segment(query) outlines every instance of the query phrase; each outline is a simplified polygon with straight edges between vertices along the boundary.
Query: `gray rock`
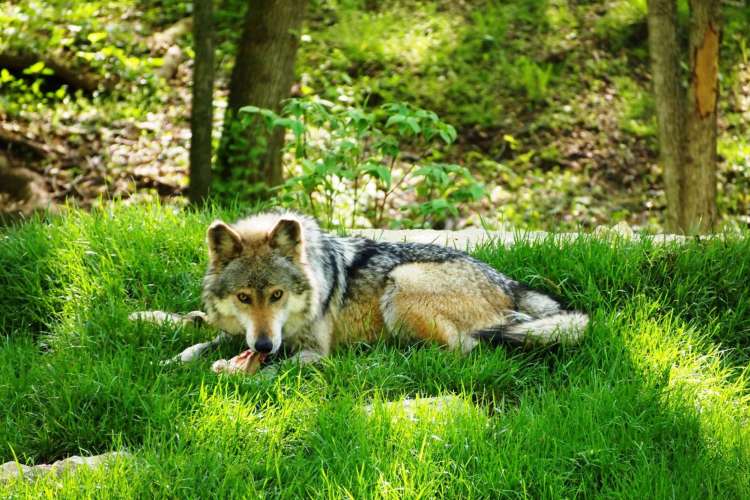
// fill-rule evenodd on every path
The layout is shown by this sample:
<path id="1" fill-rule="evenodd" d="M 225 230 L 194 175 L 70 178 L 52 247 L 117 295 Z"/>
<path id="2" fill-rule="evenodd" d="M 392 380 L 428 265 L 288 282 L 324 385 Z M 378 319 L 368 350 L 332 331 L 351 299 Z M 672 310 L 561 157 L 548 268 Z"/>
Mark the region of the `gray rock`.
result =
<path id="1" fill-rule="evenodd" d="M 383 411 L 392 418 L 402 418 L 413 421 L 419 420 L 419 417 L 427 415 L 432 417 L 445 413 L 457 412 L 469 410 L 472 406 L 472 404 L 455 395 L 447 395 L 443 396 L 411 399 L 405 399 L 397 401 L 382 402 Z M 368 404 L 363 407 L 365 414 L 369 416 L 374 415 L 379 407 L 377 404 Z"/>
<path id="2" fill-rule="evenodd" d="M 0 468 L 0 482 L 5 482 L 13 480 L 20 476 L 28 480 L 33 480 L 49 473 L 53 473 L 60 476 L 68 472 L 74 472 L 80 468 L 94 468 L 113 460 L 132 456 L 126 452 L 111 452 L 88 457 L 74 456 L 61 460 L 57 461 L 52 464 L 42 464 L 34 466 L 29 466 L 13 461 L 4 463 Z"/>

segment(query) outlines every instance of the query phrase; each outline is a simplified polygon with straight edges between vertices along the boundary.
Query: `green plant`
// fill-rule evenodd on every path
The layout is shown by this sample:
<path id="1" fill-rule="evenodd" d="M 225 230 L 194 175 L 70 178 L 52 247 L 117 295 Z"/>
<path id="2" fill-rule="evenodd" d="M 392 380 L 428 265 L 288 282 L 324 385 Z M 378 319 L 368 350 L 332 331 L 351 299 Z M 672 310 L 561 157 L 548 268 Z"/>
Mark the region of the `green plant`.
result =
<path id="1" fill-rule="evenodd" d="M 225 133 L 222 140 L 227 142 L 218 148 L 225 151 L 224 157 L 216 164 L 217 174 L 212 182 L 212 189 L 215 194 L 223 195 L 225 194 L 242 198 L 255 198 L 267 192 L 268 186 L 262 182 L 253 182 L 249 179 L 248 170 L 245 166 L 249 164 L 259 165 L 268 149 L 268 135 L 264 133 L 265 126 L 260 117 L 253 114 L 241 113 L 235 116 L 229 110 L 225 117 Z M 261 116 L 270 114 L 275 116 L 272 111 L 265 110 Z M 254 138 L 251 142 L 248 137 Z"/>
<path id="2" fill-rule="evenodd" d="M 358 107 L 341 106 L 322 99 L 291 99 L 284 107 L 281 114 L 251 106 L 241 109 L 245 121 L 260 117 L 267 128 L 283 127 L 293 138 L 286 147 L 293 155 L 298 171 L 281 187 L 280 199 L 307 209 L 331 226 L 336 220 L 336 202 L 351 192 L 349 225 L 357 225 L 357 216 L 364 216 L 370 225 L 382 227 L 386 221 L 388 202 L 393 193 L 415 183 L 417 199 L 400 208 L 417 219 L 401 225 L 418 226 L 439 223 L 449 215 L 458 215 L 458 204 L 479 200 L 485 193 L 484 188 L 467 169 L 458 165 L 438 162 L 440 146 L 451 144 L 457 136 L 452 126 L 440 120 L 436 113 L 401 103 L 384 104 L 372 112 Z"/>
<path id="3" fill-rule="evenodd" d="M 553 76 L 553 66 L 549 64 L 540 65 L 527 57 L 521 56 L 513 67 L 514 69 L 515 77 L 512 81 L 514 86 L 519 90 L 523 91 L 532 102 L 539 102 L 544 100 L 549 94 L 549 89 Z"/>

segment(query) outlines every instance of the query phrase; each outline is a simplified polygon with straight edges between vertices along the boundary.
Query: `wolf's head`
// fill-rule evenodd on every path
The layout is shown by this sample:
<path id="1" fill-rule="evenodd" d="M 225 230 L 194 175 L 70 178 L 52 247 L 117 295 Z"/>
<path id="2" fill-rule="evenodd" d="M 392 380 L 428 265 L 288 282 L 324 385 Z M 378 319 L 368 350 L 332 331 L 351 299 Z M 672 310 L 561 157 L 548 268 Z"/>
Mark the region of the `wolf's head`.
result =
<path id="1" fill-rule="evenodd" d="M 305 271 L 303 230 L 299 220 L 277 216 L 273 217 L 255 217 L 231 226 L 221 221 L 216 221 L 208 228 L 207 235 L 209 266 L 204 281 L 203 297 L 210 323 L 232 334 L 245 336 L 248 347 L 260 353 L 276 353 L 281 345 L 283 327 L 290 318 L 298 317 L 309 308 L 310 283 Z"/>

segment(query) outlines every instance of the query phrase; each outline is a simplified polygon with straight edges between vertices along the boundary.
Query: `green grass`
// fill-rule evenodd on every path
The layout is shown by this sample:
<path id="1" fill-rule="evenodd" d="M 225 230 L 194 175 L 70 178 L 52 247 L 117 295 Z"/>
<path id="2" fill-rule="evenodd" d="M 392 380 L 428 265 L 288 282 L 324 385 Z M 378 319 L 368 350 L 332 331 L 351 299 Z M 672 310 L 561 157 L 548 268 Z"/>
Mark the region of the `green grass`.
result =
<path id="1" fill-rule="evenodd" d="M 276 379 L 216 376 L 209 371 L 211 360 L 239 351 L 236 345 L 187 367 L 160 367 L 157 362 L 212 334 L 206 331 L 129 323 L 126 314 L 139 309 L 191 310 L 199 307 L 199 287 L 204 265 L 203 230 L 214 217 L 239 215 L 237 210 L 188 212 L 157 206 L 135 208 L 119 206 L 89 213 L 74 210 L 53 219 L 33 221 L 0 233 L 0 406 L 0 462 L 44 463 L 72 455 L 128 449 L 133 455 L 111 467 L 32 482 L 18 481 L 0 486 L 1 497 L 256 497 L 514 497 L 741 498 L 750 496 L 750 439 L 747 365 L 750 342 L 750 239 L 746 236 L 661 246 L 646 239 L 636 241 L 581 239 L 523 243 L 507 249 L 490 246 L 478 250 L 476 255 L 526 283 L 555 294 L 593 316 L 590 332 L 581 347 L 527 352 L 503 349 L 480 349 L 465 358 L 430 345 L 401 349 L 392 345 L 352 346 L 316 367 L 286 367 Z M 421 411 L 416 420 L 394 417 L 380 402 L 453 393 L 466 402 L 441 412 Z M 368 415 L 361 406 L 375 402 L 375 411 Z"/>

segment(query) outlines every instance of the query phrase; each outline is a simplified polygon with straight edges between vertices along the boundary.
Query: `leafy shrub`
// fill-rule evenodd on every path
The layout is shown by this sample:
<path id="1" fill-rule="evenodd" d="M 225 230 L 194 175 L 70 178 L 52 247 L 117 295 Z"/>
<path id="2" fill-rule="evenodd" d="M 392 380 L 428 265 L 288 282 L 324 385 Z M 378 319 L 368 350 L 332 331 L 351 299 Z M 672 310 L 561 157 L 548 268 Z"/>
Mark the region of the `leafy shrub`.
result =
<path id="1" fill-rule="evenodd" d="M 442 223 L 449 215 L 458 216 L 459 204 L 478 200 L 486 194 L 484 188 L 464 166 L 439 162 L 441 146 L 453 144 L 457 131 L 433 112 L 400 103 L 385 104 L 371 112 L 358 107 L 349 107 L 318 99 L 291 99 L 284 107 L 281 114 L 251 106 L 241 109 L 241 121 L 252 123 L 259 116 L 267 128 L 283 127 L 291 136 L 286 147 L 296 163 L 296 173 L 281 186 L 279 196 L 281 200 L 309 211 L 331 226 L 340 221 L 353 226 L 365 224 L 380 227 L 385 225 L 389 199 L 393 193 L 414 186 L 414 198 L 399 208 L 412 219 L 390 224 L 420 227 Z M 348 209 L 350 216 L 348 221 L 337 219 L 338 208 Z M 341 208 L 340 203 L 347 196 L 351 197 L 350 206 Z"/>

